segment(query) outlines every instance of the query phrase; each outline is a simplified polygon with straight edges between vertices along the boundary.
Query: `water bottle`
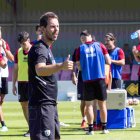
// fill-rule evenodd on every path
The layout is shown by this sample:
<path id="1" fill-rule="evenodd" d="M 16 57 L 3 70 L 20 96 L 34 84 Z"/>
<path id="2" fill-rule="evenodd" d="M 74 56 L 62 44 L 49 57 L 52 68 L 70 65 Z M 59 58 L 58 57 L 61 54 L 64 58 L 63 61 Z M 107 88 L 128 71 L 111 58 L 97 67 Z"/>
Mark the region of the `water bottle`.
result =
<path id="1" fill-rule="evenodd" d="M 135 39 L 138 38 L 138 32 L 137 31 L 135 32 L 130 35 L 131 39 Z"/>

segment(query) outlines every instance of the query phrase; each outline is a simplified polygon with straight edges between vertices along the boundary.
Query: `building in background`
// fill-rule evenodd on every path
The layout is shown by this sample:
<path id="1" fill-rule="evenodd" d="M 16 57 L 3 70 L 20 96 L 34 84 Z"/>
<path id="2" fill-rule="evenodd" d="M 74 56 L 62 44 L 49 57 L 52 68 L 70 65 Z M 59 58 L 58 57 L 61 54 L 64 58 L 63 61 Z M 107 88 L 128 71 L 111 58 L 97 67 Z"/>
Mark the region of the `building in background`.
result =
<path id="1" fill-rule="evenodd" d="M 39 21 L 38 20 L 42 13 L 49 11 L 53 11 L 59 15 L 60 19 L 61 32 L 60 36 L 55 44 L 57 47 L 54 46 L 53 51 L 55 57 L 66 57 L 68 53 L 72 54 L 73 50 L 77 47 L 80 42 L 79 37 L 79 32 L 85 28 L 90 31 L 94 32 L 97 39 L 103 39 L 98 41 L 104 41 L 104 35 L 108 32 L 113 32 L 117 37 L 119 41 L 117 46 L 123 46 L 124 43 L 127 42 L 129 43 L 131 48 L 133 43 L 130 39 L 130 33 L 131 33 L 140 28 L 139 26 L 140 22 L 140 11 L 139 7 L 140 1 L 138 0 L 131 1 L 121 0 L 114 1 L 110 0 L 105 0 L 107 1 L 101 0 L 96 1 L 90 0 L 85 1 L 77 0 L 58 0 L 60 1 L 52 0 L 53 1 L 47 0 L 0 0 L 0 24 L 3 28 L 3 35 L 10 45 L 13 53 L 18 47 L 16 40 L 16 36 L 19 31 L 25 30 L 30 33 L 31 39 L 35 39 L 35 27 Z"/>

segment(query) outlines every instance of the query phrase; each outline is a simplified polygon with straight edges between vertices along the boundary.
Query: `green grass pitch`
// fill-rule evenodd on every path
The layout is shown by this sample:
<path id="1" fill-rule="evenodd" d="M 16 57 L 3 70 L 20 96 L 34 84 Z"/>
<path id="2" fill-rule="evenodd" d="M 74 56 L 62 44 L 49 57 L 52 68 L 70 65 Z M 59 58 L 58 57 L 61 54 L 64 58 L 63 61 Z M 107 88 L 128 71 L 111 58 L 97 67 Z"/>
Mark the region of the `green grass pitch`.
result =
<path id="1" fill-rule="evenodd" d="M 135 128 L 124 129 L 118 130 L 110 130 L 110 133 L 106 135 L 100 134 L 102 132 L 97 130 L 93 136 L 87 136 L 84 131 L 80 129 L 81 117 L 79 107 L 80 103 L 78 102 L 59 102 L 58 105 L 59 115 L 60 121 L 70 125 L 69 127 L 61 127 L 61 139 L 64 140 L 139 140 L 140 136 L 140 105 L 136 106 L 134 106 L 135 110 L 136 121 L 137 123 Z M 3 107 L 4 111 L 5 119 L 7 125 L 9 129 L 9 131 L 7 132 L 0 132 L 0 140 L 29 140 L 29 138 L 27 138 L 23 137 L 23 135 L 27 130 L 27 124 L 23 116 L 21 108 L 19 103 L 17 102 L 5 102 Z"/>

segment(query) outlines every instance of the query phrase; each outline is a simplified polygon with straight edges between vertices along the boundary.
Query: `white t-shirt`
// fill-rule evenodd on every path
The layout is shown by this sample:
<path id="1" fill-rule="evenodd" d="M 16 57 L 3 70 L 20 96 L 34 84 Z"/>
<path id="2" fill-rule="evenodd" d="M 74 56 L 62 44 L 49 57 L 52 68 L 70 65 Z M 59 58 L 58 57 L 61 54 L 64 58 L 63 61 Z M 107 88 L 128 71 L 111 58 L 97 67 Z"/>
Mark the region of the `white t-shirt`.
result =
<path id="1" fill-rule="evenodd" d="M 7 64 L 5 69 L 1 68 L 0 67 L 1 71 L 0 74 L 1 72 L 1 77 L 6 77 L 6 79 L 9 75 L 8 65 Z M 1 54 L 6 57 L 6 54 L 3 48 L 2 47 Z"/>

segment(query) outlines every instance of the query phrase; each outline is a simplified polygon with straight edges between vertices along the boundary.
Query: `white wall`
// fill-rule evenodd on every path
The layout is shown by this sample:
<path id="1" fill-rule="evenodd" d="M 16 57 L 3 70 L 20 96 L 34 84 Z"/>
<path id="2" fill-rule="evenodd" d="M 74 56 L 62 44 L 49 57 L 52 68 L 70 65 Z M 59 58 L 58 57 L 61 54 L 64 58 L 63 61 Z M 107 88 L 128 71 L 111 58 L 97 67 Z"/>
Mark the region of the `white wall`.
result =
<path id="1" fill-rule="evenodd" d="M 73 82 L 69 81 L 58 81 L 58 100 L 60 101 L 64 101 L 68 100 L 67 94 L 70 93 L 71 94 L 72 93 L 73 94 L 74 92 L 74 96 L 73 100 L 76 100 L 77 98 L 77 96 L 76 91 L 77 93 L 76 88 L 76 86 L 71 83 Z M 12 92 L 12 82 L 8 82 L 8 95 L 6 95 L 5 100 L 8 101 L 17 101 L 18 99 L 18 97 L 13 95 Z"/>

